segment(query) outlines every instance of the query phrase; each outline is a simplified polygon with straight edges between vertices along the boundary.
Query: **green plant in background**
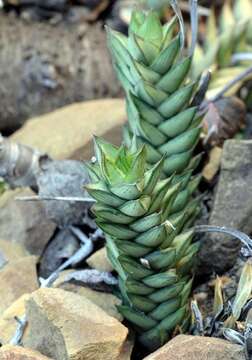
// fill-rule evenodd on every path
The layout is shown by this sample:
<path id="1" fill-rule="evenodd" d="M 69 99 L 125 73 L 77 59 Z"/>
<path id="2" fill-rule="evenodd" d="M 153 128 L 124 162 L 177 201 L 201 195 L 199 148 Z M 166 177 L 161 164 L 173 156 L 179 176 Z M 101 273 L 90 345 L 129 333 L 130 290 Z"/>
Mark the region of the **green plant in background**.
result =
<path id="1" fill-rule="evenodd" d="M 1 195 L 5 192 L 6 188 L 6 185 L 4 181 L 3 180 L 2 181 L 0 177 L 0 195 Z"/>
<path id="2" fill-rule="evenodd" d="M 124 139 L 127 147 L 123 146 L 119 149 L 100 140 L 95 141 L 97 163 L 88 166 L 93 183 L 86 188 L 97 201 L 93 209 L 98 225 L 106 234 L 108 254 L 109 258 L 118 274 L 123 303 L 120 310 L 124 317 L 134 324 L 142 344 L 153 351 L 167 341 L 178 325 L 184 331 L 190 322 L 189 297 L 191 292 L 192 278 L 192 271 L 199 245 L 193 242 L 194 231 L 190 228 L 199 212 L 199 199 L 193 199 L 192 195 L 199 183 L 200 177 L 191 176 L 199 161 L 199 156 L 193 158 L 193 152 L 199 138 L 200 132 L 199 124 L 201 119 L 197 114 L 197 107 L 190 104 L 197 84 L 193 82 L 185 83 L 191 64 L 191 57 L 181 57 L 181 38 L 179 33 L 173 37 L 173 32 L 176 25 L 176 18 L 166 25 L 162 26 L 156 13 L 150 12 L 146 14 L 138 11 L 133 13 L 128 37 L 112 30 L 108 30 L 109 42 L 118 76 L 126 92 L 128 117 L 128 124 L 124 132 Z"/>
<path id="3" fill-rule="evenodd" d="M 240 74 L 252 64 L 252 61 L 239 61 L 234 65 L 232 61 L 233 54 L 251 52 L 252 46 L 252 4 L 250 0 L 235 0 L 233 8 L 229 0 L 224 3 L 218 22 L 213 8 L 207 21 L 203 44 L 198 43 L 195 50 L 191 73 L 192 78 L 196 78 L 205 70 L 212 69 L 212 80 L 209 86 L 208 96 L 212 97 L 231 80 Z M 242 84 L 238 83 L 229 94 L 234 94 Z"/>
<path id="4" fill-rule="evenodd" d="M 192 269 L 199 246 L 198 242 L 192 242 L 194 231 L 188 227 L 198 210 L 198 200 L 188 203 L 182 208 L 177 201 L 178 195 L 188 181 L 188 175 L 180 178 L 172 176 L 167 179 L 160 180 L 165 160 L 163 156 L 158 163 L 150 168 L 147 162 L 147 155 L 146 146 L 138 147 L 134 137 L 131 147 L 122 146 L 118 148 L 100 139 L 95 139 L 95 153 L 97 161 L 87 166 L 92 183 L 86 187 L 87 191 L 97 201 L 92 210 L 96 217 L 97 225 L 105 232 L 108 256 L 119 277 L 119 285 L 124 305 L 119 306 L 120 313 L 134 325 L 139 337 L 139 341 L 150 350 L 154 350 L 164 344 L 172 334 L 176 326 L 180 326 L 182 331 L 187 329 L 190 322 L 189 298 L 191 293 L 192 279 Z"/>

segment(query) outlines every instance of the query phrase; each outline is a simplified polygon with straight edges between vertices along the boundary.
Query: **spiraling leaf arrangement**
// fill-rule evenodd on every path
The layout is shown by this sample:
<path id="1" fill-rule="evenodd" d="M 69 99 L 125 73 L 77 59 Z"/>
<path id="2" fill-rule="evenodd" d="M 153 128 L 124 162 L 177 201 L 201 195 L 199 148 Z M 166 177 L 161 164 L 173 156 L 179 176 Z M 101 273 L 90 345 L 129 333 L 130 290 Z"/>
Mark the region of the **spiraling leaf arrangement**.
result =
<path id="1" fill-rule="evenodd" d="M 165 343 L 177 326 L 184 330 L 188 327 L 190 320 L 189 297 L 191 292 L 192 278 L 191 272 L 199 245 L 192 241 L 194 233 L 190 226 L 198 212 L 198 199 L 181 207 L 182 198 L 178 201 L 181 191 L 189 180 L 188 174 L 180 178 L 172 176 L 164 180 L 160 180 L 165 160 L 165 156 L 156 164 L 150 168 L 147 162 L 147 152 L 145 146 L 139 148 L 134 138 L 130 148 L 123 146 L 118 148 L 100 139 L 95 139 L 96 162 L 87 165 L 92 183 L 85 188 L 96 201 L 92 209 L 98 226 L 105 232 L 108 256 L 119 277 L 119 285 L 124 304 L 119 307 L 120 312 L 135 328 L 139 336 L 140 342 L 152 351 Z M 194 191 L 194 186 L 190 186 L 190 191 Z"/>
<path id="2" fill-rule="evenodd" d="M 128 124 L 124 132 L 124 140 L 129 145 L 132 138 L 132 134 L 136 135 L 138 145 L 146 144 L 147 150 L 147 162 L 152 165 L 164 158 L 163 176 L 168 177 L 175 173 L 180 174 L 191 171 L 196 167 L 199 158 L 191 159 L 200 134 L 199 124 L 201 119 L 197 114 L 197 107 L 192 105 L 191 101 L 197 84 L 196 82 L 186 82 L 187 76 L 191 66 L 192 57 L 181 57 L 180 40 L 180 33 L 174 36 L 174 31 L 177 25 L 177 18 L 162 27 L 159 18 L 155 12 L 144 13 L 137 11 L 133 13 L 128 37 L 109 28 L 108 33 L 109 43 L 118 77 L 127 94 L 127 102 Z"/>

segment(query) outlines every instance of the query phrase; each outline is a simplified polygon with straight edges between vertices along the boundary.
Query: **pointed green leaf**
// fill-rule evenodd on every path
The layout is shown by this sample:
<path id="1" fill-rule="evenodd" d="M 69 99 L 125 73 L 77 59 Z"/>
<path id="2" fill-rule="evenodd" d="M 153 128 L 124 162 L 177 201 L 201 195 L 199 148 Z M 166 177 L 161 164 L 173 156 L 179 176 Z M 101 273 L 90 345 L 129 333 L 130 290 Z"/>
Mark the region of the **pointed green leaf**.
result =
<path id="1" fill-rule="evenodd" d="M 136 237 L 135 240 L 136 243 L 144 245 L 144 246 L 153 247 L 160 245 L 163 241 L 165 237 L 166 234 L 164 225 L 158 225 L 160 226 L 156 226 Z"/>
<path id="2" fill-rule="evenodd" d="M 128 294 L 129 297 L 131 302 L 135 308 L 143 312 L 147 312 L 147 313 L 151 311 L 156 307 L 156 303 L 152 301 L 145 296 L 138 295 L 132 294 Z"/>
<path id="3" fill-rule="evenodd" d="M 141 218 L 133 223 L 130 224 L 130 228 L 133 230 L 137 232 L 145 232 L 150 229 L 158 225 L 160 225 L 161 221 L 161 214 L 159 213 L 154 213 L 152 214 Z"/>
<path id="4" fill-rule="evenodd" d="M 119 250 L 119 251 L 125 255 L 131 256 L 131 257 L 135 258 L 139 258 L 144 256 L 150 252 L 151 250 L 151 248 L 141 245 L 138 244 L 132 241 L 128 241 L 124 240 L 123 241 L 119 240 L 115 240 L 115 243 Z"/>
<path id="5" fill-rule="evenodd" d="M 92 212 L 99 218 L 100 218 L 104 221 L 112 222 L 118 224 L 128 224 L 134 221 L 134 218 L 133 218 L 122 213 L 116 209 L 108 206 L 106 206 L 99 204 L 95 204 L 92 208 Z"/>
<path id="6" fill-rule="evenodd" d="M 123 255 L 118 256 L 118 260 L 120 263 L 125 272 L 131 277 L 136 280 L 140 280 L 144 278 L 153 274 L 153 271 L 145 267 L 136 261 L 127 256 Z"/>
<path id="7" fill-rule="evenodd" d="M 171 330 L 181 323 L 186 313 L 187 307 L 188 306 L 185 306 L 181 308 L 174 313 L 169 315 L 164 319 L 160 322 L 159 327 L 160 328 L 167 330 L 165 331 L 169 331 Z"/>
<path id="8" fill-rule="evenodd" d="M 120 313 L 128 320 L 134 324 L 145 330 L 147 330 L 152 328 L 157 325 L 157 322 L 144 314 L 126 306 L 119 306 L 117 307 Z"/>
<path id="9" fill-rule="evenodd" d="M 185 110 L 176 115 L 170 119 L 165 121 L 160 124 L 158 128 L 165 134 L 170 138 L 174 138 L 182 133 L 188 129 L 196 113 L 197 109 L 196 107 L 192 107 Z"/>
<path id="10" fill-rule="evenodd" d="M 174 263 L 176 259 L 176 249 L 174 248 L 167 248 L 169 249 L 162 250 L 158 250 L 151 253 L 144 257 L 148 262 L 151 268 L 157 270 L 161 270 L 159 269 L 171 267 Z"/>
<path id="11" fill-rule="evenodd" d="M 150 287 L 152 288 L 156 288 L 156 289 L 165 287 L 169 286 L 174 285 L 178 282 L 178 277 L 175 271 L 176 270 L 170 270 L 168 271 L 149 276 L 143 279 L 142 281 L 145 285 Z"/>
<path id="12" fill-rule="evenodd" d="M 191 63 L 191 57 L 186 57 L 180 62 L 174 65 L 167 74 L 165 74 L 157 84 L 157 87 L 162 90 L 169 93 L 170 94 L 174 92 L 180 87 L 182 83 L 185 79 L 190 69 Z"/>
<path id="13" fill-rule="evenodd" d="M 115 224 L 106 222 L 100 220 L 96 220 L 97 225 L 107 234 L 116 238 L 121 239 L 126 239 L 124 240 L 132 239 L 138 234 L 129 228 L 128 226 Z"/>
<path id="14" fill-rule="evenodd" d="M 149 315 L 155 320 L 160 321 L 167 317 L 169 315 L 175 312 L 179 309 L 181 300 L 177 297 L 176 297 L 165 302 L 156 307 Z"/>
<path id="15" fill-rule="evenodd" d="M 90 195 L 96 200 L 101 202 L 102 203 L 113 207 L 117 207 L 125 203 L 125 200 L 122 199 L 115 195 L 111 194 L 106 186 L 103 182 L 98 182 L 100 183 L 89 184 L 85 186 L 85 188 Z"/>
<path id="16" fill-rule="evenodd" d="M 148 210 L 151 203 L 151 199 L 150 196 L 144 195 L 139 198 L 140 199 L 135 200 L 127 201 L 122 205 L 119 208 L 120 211 L 124 214 L 129 216 L 138 217 L 143 216 Z"/>
<path id="17" fill-rule="evenodd" d="M 173 285 L 165 287 L 159 290 L 158 290 L 149 296 L 149 298 L 157 303 L 163 303 L 163 302 L 175 297 L 176 296 L 181 292 L 185 284 L 185 282 L 184 281 L 180 281 Z"/>
<path id="18" fill-rule="evenodd" d="M 175 59 L 178 54 L 180 46 L 180 36 L 176 36 L 167 47 L 162 50 L 160 54 L 155 60 L 152 64 L 151 67 L 152 70 L 157 72 L 161 75 L 165 74 L 169 69 L 172 65 Z"/>
<path id="19" fill-rule="evenodd" d="M 173 116 L 183 109 L 184 106 L 188 104 L 192 96 L 193 92 L 195 88 L 195 83 L 188 85 L 181 88 L 174 93 L 165 101 L 159 106 L 158 110 L 164 117 L 168 118 Z"/>
<path id="20" fill-rule="evenodd" d="M 153 293 L 154 289 L 143 284 L 143 283 L 130 278 L 127 278 L 125 285 L 126 288 L 128 293 L 131 293 L 139 295 L 148 295 L 152 293 Z"/>

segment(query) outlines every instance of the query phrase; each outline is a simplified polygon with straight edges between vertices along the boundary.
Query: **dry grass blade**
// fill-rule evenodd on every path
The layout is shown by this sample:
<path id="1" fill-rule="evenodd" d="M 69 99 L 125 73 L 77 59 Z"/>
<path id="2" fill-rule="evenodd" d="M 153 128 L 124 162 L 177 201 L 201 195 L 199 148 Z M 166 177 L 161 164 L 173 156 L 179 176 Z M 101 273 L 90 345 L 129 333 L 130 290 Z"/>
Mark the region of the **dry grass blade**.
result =
<path id="1" fill-rule="evenodd" d="M 223 309 L 223 301 L 222 286 L 222 282 L 219 276 L 217 276 L 215 283 L 214 297 L 214 301 L 213 310 L 215 316 L 217 316 Z"/>

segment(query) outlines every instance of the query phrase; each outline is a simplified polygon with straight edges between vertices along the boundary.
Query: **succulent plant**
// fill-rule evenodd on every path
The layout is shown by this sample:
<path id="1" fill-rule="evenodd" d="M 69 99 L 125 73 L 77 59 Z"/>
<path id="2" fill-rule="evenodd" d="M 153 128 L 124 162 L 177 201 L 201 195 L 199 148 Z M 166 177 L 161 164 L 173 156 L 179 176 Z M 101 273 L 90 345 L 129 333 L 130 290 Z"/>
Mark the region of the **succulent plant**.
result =
<path id="1" fill-rule="evenodd" d="M 119 306 L 119 310 L 123 315 L 135 328 L 139 336 L 139 341 L 150 350 L 154 350 L 166 342 L 178 325 L 183 331 L 188 327 L 190 320 L 190 312 L 189 299 L 191 293 L 192 279 L 192 269 L 199 246 L 198 242 L 193 242 L 194 232 L 189 226 L 198 212 L 198 200 L 187 203 L 181 208 L 181 200 L 177 203 L 178 195 L 188 181 L 188 174 L 179 178 L 174 175 L 166 179 L 161 180 L 163 166 L 166 160 L 165 155 L 154 165 L 150 167 L 147 161 L 147 150 L 145 145 L 139 148 L 135 136 L 130 147 L 122 146 L 118 148 L 100 139 L 95 139 L 95 150 L 96 162 L 87 164 L 88 171 L 92 182 L 86 188 L 89 193 L 97 202 L 92 209 L 98 226 L 105 232 L 108 256 L 119 277 L 119 285 L 124 305 Z"/>
<path id="2" fill-rule="evenodd" d="M 250 0 L 235 0 L 232 8 L 230 1 L 225 1 L 218 22 L 213 7 L 212 9 L 205 28 L 204 40 L 202 44 L 198 43 L 196 47 L 191 72 L 192 78 L 197 78 L 200 73 L 209 68 L 212 70 L 212 80 L 209 87 L 208 96 L 211 97 L 223 87 L 228 82 L 243 72 L 248 66 L 248 61 L 238 61 L 234 66 L 232 59 L 235 53 L 251 52 L 252 44 L 251 38 L 252 24 L 252 4 Z M 233 94 L 243 85 L 239 83 L 229 92 L 229 96 Z"/>
<path id="3" fill-rule="evenodd" d="M 202 118 L 197 114 L 197 106 L 193 106 L 191 101 L 198 82 L 186 82 L 192 59 L 191 56 L 181 57 L 180 40 L 180 33 L 173 37 L 173 31 L 177 23 L 175 18 L 169 23 L 163 26 L 155 12 L 150 12 L 146 15 L 142 12 L 134 12 L 132 18 L 129 29 L 129 38 L 109 28 L 108 33 L 109 43 L 113 57 L 114 65 L 120 81 L 126 92 L 127 101 L 128 124 L 124 130 L 124 141 L 129 145 L 134 134 L 137 140 L 138 145 L 146 144 L 147 152 L 147 160 L 150 165 L 156 164 L 164 156 L 163 176 L 168 177 L 176 172 L 177 176 L 187 173 L 192 172 L 199 162 L 199 156 L 193 159 L 193 152 L 199 138 L 201 129 L 199 127 Z"/>
<path id="4" fill-rule="evenodd" d="M 116 71 L 126 93 L 128 118 L 128 124 L 124 130 L 124 145 L 118 148 L 100 139 L 95 140 L 96 162 L 88 165 L 90 176 L 92 183 L 86 189 L 97 202 L 93 208 L 97 224 L 106 233 L 108 257 L 119 276 L 119 283 L 124 305 L 118 307 L 124 317 L 133 324 L 139 335 L 139 341 L 152 351 L 165 343 L 178 326 L 183 332 L 189 326 L 190 320 L 189 298 L 191 293 L 193 266 L 199 246 L 194 240 L 194 231 L 191 226 L 199 212 L 199 199 L 194 199 L 192 195 L 198 186 L 201 177 L 192 175 L 200 160 L 200 156 L 192 157 L 199 138 L 201 117 L 197 113 L 198 107 L 192 103 L 197 86 L 196 82 L 186 82 L 192 61 L 191 56 L 181 57 L 181 46 L 184 39 L 180 32 L 173 36 L 177 23 L 176 17 L 169 24 L 162 26 L 157 14 L 152 11 L 146 13 L 136 10 L 132 15 L 129 31 L 129 37 L 108 28 L 108 37 Z"/>

